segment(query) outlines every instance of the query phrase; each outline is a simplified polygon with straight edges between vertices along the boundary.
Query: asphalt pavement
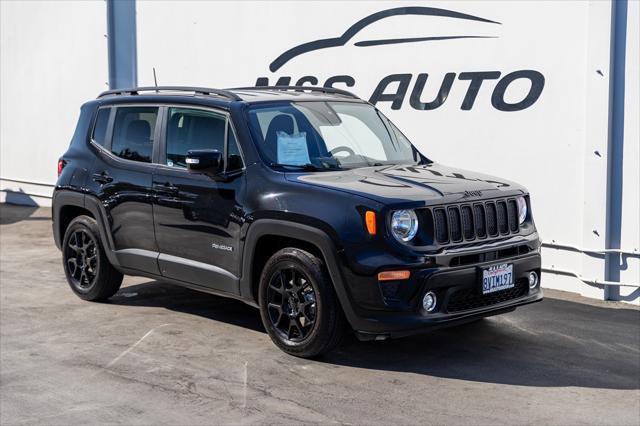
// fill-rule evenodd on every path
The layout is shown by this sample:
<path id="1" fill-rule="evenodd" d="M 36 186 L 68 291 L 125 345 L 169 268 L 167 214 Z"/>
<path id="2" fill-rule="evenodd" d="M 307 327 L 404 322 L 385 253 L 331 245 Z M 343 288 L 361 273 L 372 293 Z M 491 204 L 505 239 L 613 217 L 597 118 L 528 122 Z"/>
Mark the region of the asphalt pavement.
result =
<path id="1" fill-rule="evenodd" d="M 397 340 L 363 343 L 350 336 L 334 353 L 317 360 L 296 359 L 277 350 L 263 329 L 258 311 L 237 301 L 225 299 L 142 278 L 126 278 L 120 292 L 107 303 L 83 302 L 70 291 L 63 275 L 60 253 L 52 243 L 50 209 L 19 207 L 2 204 L 0 212 L 0 424 L 183 424 L 299 424 L 304 423 L 387 424 L 549 424 L 640 425 L 640 309 L 623 303 L 593 301 L 570 293 L 547 290 L 545 301 L 509 313 L 464 326 Z"/>

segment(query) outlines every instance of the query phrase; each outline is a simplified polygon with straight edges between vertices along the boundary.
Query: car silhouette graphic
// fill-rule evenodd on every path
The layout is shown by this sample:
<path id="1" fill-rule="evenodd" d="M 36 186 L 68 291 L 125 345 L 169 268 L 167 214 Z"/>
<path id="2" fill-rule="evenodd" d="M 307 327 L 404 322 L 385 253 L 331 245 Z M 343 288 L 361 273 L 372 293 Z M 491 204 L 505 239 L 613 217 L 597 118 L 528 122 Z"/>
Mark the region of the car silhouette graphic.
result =
<path id="1" fill-rule="evenodd" d="M 292 59 L 306 53 L 327 48 L 343 46 L 363 29 L 373 23 L 389 17 L 405 15 L 419 15 L 444 17 L 502 25 L 499 22 L 476 16 L 445 9 L 428 7 L 401 7 L 384 10 L 370 15 L 360 20 L 351 26 L 339 37 L 316 40 L 298 45 L 286 51 L 277 57 L 269 66 L 270 72 L 275 72 Z M 354 44 L 359 47 L 431 41 L 456 39 L 485 38 L 496 38 L 492 36 L 467 35 L 452 35 L 448 36 L 438 36 L 388 39 L 359 41 Z"/>

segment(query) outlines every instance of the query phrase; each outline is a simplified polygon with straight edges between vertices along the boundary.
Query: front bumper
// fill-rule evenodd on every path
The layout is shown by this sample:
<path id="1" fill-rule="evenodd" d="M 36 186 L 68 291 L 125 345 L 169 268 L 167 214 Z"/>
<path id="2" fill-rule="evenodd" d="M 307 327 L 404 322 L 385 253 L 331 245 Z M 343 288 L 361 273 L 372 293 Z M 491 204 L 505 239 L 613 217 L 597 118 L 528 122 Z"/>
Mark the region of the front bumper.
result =
<path id="1" fill-rule="evenodd" d="M 540 278 L 541 260 L 538 250 L 528 254 L 505 259 L 493 260 L 464 266 L 429 268 L 412 271 L 412 283 L 395 283 L 399 286 L 407 285 L 403 300 L 397 303 L 384 297 L 384 288 L 382 298 L 387 301 L 387 309 L 360 308 L 356 314 L 357 318 L 351 324 L 359 337 L 363 340 L 405 336 L 439 328 L 460 324 L 484 317 L 511 311 L 520 306 L 540 301 L 544 297 L 539 283 L 534 289 L 528 286 L 528 273 L 535 270 Z M 483 296 L 481 289 L 482 268 L 503 263 L 513 264 L 515 287 Z M 427 291 L 433 291 L 437 296 L 437 304 L 434 312 L 428 313 L 422 307 L 422 299 Z"/>

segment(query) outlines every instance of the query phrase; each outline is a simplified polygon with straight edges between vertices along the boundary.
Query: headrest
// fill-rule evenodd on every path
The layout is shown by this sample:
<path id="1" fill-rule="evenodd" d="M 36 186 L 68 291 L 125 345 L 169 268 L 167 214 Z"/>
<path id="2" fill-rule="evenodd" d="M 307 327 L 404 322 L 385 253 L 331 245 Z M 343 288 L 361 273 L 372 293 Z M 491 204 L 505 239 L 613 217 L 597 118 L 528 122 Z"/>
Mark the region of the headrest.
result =
<path id="1" fill-rule="evenodd" d="M 130 122 L 127 128 L 126 136 L 128 140 L 134 140 L 138 141 L 142 140 L 146 141 L 150 141 L 150 126 L 148 122 L 144 120 L 135 120 Z"/>
<path id="2" fill-rule="evenodd" d="M 267 140 L 270 136 L 273 137 L 278 131 L 282 131 L 288 134 L 293 134 L 294 130 L 294 122 L 292 116 L 284 114 L 279 114 L 272 119 L 269 125 L 266 138 Z"/>

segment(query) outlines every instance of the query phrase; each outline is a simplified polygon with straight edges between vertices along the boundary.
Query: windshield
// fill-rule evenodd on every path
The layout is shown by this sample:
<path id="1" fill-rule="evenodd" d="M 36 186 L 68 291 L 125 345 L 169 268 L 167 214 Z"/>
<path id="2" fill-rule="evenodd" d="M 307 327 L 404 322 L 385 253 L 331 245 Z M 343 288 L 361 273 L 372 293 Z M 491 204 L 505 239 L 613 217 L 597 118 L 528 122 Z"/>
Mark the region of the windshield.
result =
<path id="1" fill-rule="evenodd" d="M 251 131 L 261 151 L 271 165 L 316 170 L 349 168 L 395 164 L 414 164 L 426 161 L 397 128 L 369 104 L 345 102 L 293 102 L 265 106 L 255 105 L 248 112 Z"/>

